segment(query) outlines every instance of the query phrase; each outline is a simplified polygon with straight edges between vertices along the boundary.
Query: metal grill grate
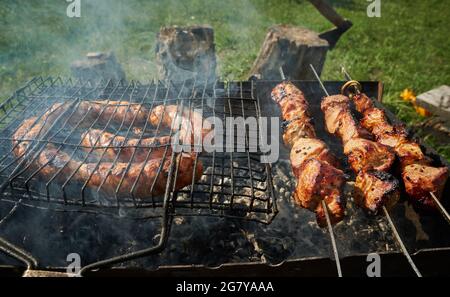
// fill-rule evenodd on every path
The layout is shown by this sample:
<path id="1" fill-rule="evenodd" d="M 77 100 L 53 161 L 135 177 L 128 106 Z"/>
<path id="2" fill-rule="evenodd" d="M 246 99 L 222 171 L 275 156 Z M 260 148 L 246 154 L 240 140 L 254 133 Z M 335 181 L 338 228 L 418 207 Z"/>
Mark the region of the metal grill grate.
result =
<path id="1" fill-rule="evenodd" d="M 99 146 L 88 148 L 81 144 L 81 133 L 87 129 L 95 128 L 129 139 L 173 135 L 178 129 L 164 129 L 160 122 L 156 127 L 146 123 L 142 126 L 135 121 L 135 116 L 129 124 L 124 118 L 121 122 L 111 120 L 117 110 L 116 104 L 113 114 L 105 123 L 94 119 L 88 128 L 78 129 L 87 119 L 82 117 L 75 123 L 68 123 L 71 117 L 83 101 L 104 100 L 129 102 L 143 109 L 148 115 L 153 108 L 159 105 L 175 105 L 180 109 L 199 110 L 203 117 L 215 116 L 225 122 L 226 117 L 260 117 L 259 101 L 254 95 L 253 82 L 239 82 L 233 83 L 185 81 L 179 84 L 158 82 L 145 85 L 133 81 L 129 83 L 105 81 L 95 84 L 88 81 L 75 81 L 58 78 L 35 78 L 0 106 L 0 138 L 3 144 L 0 149 L 0 179 L 2 192 L 0 199 L 15 202 L 21 199 L 28 203 L 51 208 L 63 207 L 81 211 L 115 211 L 119 208 L 124 211 L 154 216 L 160 215 L 165 198 L 169 197 L 169 207 L 171 215 L 213 215 L 242 218 L 269 223 L 277 212 L 271 181 L 270 165 L 260 163 L 261 151 L 250 152 L 249 145 L 251 135 L 256 135 L 247 131 L 240 152 L 205 152 L 195 153 L 195 163 L 203 163 L 203 174 L 196 182 L 194 165 L 190 185 L 178 190 L 174 189 L 179 173 L 177 154 L 169 150 L 170 143 L 166 145 L 163 160 L 172 159 L 164 195 L 153 195 L 144 199 L 135 196 L 135 187 L 142 173 L 142 169 L 130 190 L 125 194 L 119 190 L 134 158 L 134 153 L 113 195 L 107 195 L 101 190 L 107 175 L 96 190 L 87 185 L 92 175 L 83 181 L 73 178 L 79 168 L 69 171 L 59 170 L 51 176 L 42 174 L 47 165 L 33 168 L 33 161 L 50 145 L 83 164 L 89 162 L 98 167 L 103 160 L 108 148 L 120 152 L 129 146 Z M 50 123 L 48 131 L 34 139 L 19 139 L 31 142 L 25 154 L 16 157 L 15 152 L 14 134 L 23 121 L 32 117 L 37 117 L 36 122 L 56 103 L 71 104 L 69 108 Z M 149 192 L 153 193 L 154 184 L 149 184 Z M 119 162 L 116 156 L 112 169 Z M 136 144 L 134 152 L 143 147 Z M 145 161 L 149 160 L 150 149 L 147 154 Z M 157 174 L 161 174 L 162 161 Z"/>

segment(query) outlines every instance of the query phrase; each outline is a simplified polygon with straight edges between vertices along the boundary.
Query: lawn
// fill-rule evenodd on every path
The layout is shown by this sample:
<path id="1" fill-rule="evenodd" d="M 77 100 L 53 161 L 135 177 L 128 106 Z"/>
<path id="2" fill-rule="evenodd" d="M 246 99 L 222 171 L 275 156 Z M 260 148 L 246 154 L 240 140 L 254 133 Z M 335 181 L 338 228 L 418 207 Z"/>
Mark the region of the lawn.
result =
<path id="1" fill-rule="evenodd" d="M 225 79 L 245 79 L 269 26 L 279 23 L 287 23 L 306 27 L 318 31 L 328 30 L 332 26 L 307 1 L 281 0 L 260 1 L 256 0 L 180 0 L 158 1 L 130 0 L 81 0 L 81 19 L 71 19 L 66 16 L 66 1 L 54 0 L 28 1 L 0 0 L 0 99 L 8 98 L 11 92 L 35 75 L 70 75 L 69 63 L 89 51 L 113 50 L 125 69 L 128 79 L 150 80 L 155 77 L 154 50 L 155 36 L 161 26 L 168 25 L 211 24 L 215 30 L 220 76 Z M 380 80 L 386 85 L 384 100 L 389 108 L 408 124 L 416 125 L 425 119 L 416 114 L 410 104 L 401 100 L 399 94 L 404 88 L 411 88 L 418 94 L 440 85 L 450 83 L 450 44 L 448 30 L 450 19 L 450 0 L 381 0 L 381 18 L 368 18 L 366 14 L 367 0 L 329 0 L 338 11 L 354 23 L 354 27 L 344 35 L 335 49 L 329 53 L 323 75 L 325 79 L 342 79 L 338 66 L 344 63 L 355 78 L 362 80 Z M 436 139 L 427 135 L 427 142 L 450 160 L 449 139 Z"/>

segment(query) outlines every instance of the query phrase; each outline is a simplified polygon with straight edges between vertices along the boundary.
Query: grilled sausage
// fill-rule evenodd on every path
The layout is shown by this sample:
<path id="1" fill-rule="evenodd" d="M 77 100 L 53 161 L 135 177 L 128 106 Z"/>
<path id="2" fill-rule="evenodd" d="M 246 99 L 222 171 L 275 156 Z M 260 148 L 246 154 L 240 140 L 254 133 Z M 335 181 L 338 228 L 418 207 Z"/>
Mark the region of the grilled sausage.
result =
<path id="1" fill-rule="evenodd" d="M 169 170 L 171 166 L 170 154 L 163 158 L 152 159 L 146 162 L 135 163 L 119 162 L 102 162 L 97 165 L 97 163 L 83 163 L 70 158 L 70 156 L 64 152 L 60 151 L 52 145 L 47 145 L 33 164 L 33 168 L 41 168 L 40 175 L 45 178 L 49 179 L 60 171 L 57 177 L 60 182 L 65 182 L 71 175 L 71 180 L 83 183 L 86 182 L 88 187 L 94 189 L 100 189 L 107 195 L 117 195 L 130 197 L 130 195 L 139 199 L 145 199 L 163 194 L 165 191 Z M 193 179 L 197 180 L 203 172 L 202 163 L 198 161 L 194 171 L 195 156 L 186 153 L 178 154 L 176 161 L 178 168 L 177 178 L 175 188 L 179 189 L 191 184 Z M 123 179 L 122 184 L 119 183 Z"/>
<path id="2" fill-rule="evenodd" d="M 160 124 L 164 127 L 171 129 L 175 132 L 177 132 L 179 127 L 179 135 L 180 141 L 184 144 L 196 145 L 201 144 L 203 139 L 211 132 L 211 129 L 205 127 L 204 119 L 201 114 L 188 108 L 185 108 L 181 111 L 179 107 L 175 105 L 159 105 L 152 109 L 149 118 L 150 123 L 154 126 L 158 126 Z"/>
<path id="3" fill-rule="evenodd" d="M 134 138 L 127 139 L 122 136 L 118 136 L 114 134 L 97 129 L 90 129 L 82 134 L 82 139 L 81 143 L 86 151 L 92 151 L 99 155 L 103 155 L 103 160 L 114 160 L 118 156 L 118 160 L 125 162 L 130 161 L 134 153 L 133 162 L 141 162 L 147 159 L 152 159 L 161 158 L 164 154 L 167 148 L 169 155 L 171 152 L 170 142 L 171 138 L 168 136 L 145 138 L 142 139 Z M 99 149 L 99 147 L 104 147 L 103 149 Z"/>
<path id="4" fill-rule="evenodd" d="M 43 178 L 53 179 L 56 174 L 57 180 L 64 182 L 70 175 L 72 180 L 80 182 L 87 182 L 87 186 L 93 188 L 99 187 L 108 194 L 133 195 L 137 198 L 143 199 L 164 193 L 171 165 L 170 150 L 164 154 L 144 162 L 116 162 L 84 163 L 74 160 L 66 153 L 58 149 L 53 144 L 47 144 L 35 159 L 29 160 L 29 167 L 33 169 L 39 168 L 39 175 Z M 22 157 L 29 148 L 32 141 L 27 139 L 35 139 L 47 131 L 58 115 L 66 110 L 64 104 L 54 104 L 41 118 L 33 117 L 24 121 L 14 134 L 13 139 L 13 153 L 18 157 Z M 178 171 L 175 188 L 178 189 L 190 184 L 201 176 L 203 170 L 201 161 L 195 162 L 195 154 L 182 153 L 177 155 L 176 159 Z M 149 139 L 148 143 L 162 140 Z M 123 176 L 123 183 L 118 186 Z"/>
<path id="5" fill-rule="evenodd" d="M 79 127 L 89 127 L 95 122 L 99 124 L 105 124 L 109 121 L 115 123 L 122 123 L 128 127 L 132 124 L 139 125 L 144 125 L 148 118 L 149 111 L 143 104 L 135 103 L 131 103 L 127 101 L 99 100 L 95 101 L 81 101 L 70 118 L 70 123 L 74 125 L 78 124 Z M 79 121 L 85 119 L 81 122 Z"/>

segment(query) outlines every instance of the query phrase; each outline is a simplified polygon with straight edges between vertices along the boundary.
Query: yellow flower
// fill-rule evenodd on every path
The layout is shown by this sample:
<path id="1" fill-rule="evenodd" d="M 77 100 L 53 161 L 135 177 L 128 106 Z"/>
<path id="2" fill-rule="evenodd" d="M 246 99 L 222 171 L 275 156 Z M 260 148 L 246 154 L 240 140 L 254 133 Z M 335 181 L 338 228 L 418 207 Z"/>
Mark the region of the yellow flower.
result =
<path id="1" fill-rule="evenodd" d="M 429 111 L 424 108 L 414 104 L 414 107 L 417 113 L 422 116 L 425 117 L 429 116 L 432 114 Z"/>
<path id="2" fill-rule="evenodd" d="M 414 92 L 412 90 L 408 89 L 404 89 L 400 95 L 401 98 L 405 101 L 411 102 L 415 102 L 416 96 Z"/>

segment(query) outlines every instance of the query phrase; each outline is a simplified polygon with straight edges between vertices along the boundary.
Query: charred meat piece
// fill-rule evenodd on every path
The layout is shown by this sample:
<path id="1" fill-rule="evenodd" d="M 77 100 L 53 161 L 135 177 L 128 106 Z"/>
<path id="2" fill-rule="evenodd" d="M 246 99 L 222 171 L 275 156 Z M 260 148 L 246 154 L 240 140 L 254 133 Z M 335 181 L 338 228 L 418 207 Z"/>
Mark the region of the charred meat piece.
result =
<path id="1" fill-rule="evenodd" d="M 354 172 L 369 170 L 388 171 L 392 166 L 395 160 L 395 154 L 387 147 L 378 143 L 366 139 L 360 138 L 354 138 L 347 142 L 344 146 L 344 154 L 348 156 L 348 161 Z"/>
<path id="2" fill-rule="evenodd" d="M 328 205 L 333 206 L 334 207 L 329 207 L 330 211 L 330 216 L 334 218 L 332 222 L 336 223 L 344 216 L 345 200 L 342 194 L 345 178 L 344 173 L 340 170 L 333 167 L 326 162 L 313 159 L 307 159 L 301 166 L 299 173 L 297 187 L 294 194 L 295 201 L 305 208 L 315 212 L 324 198 Z"/>
<path id="3" fill-rule="evenodd" d="M 326 162 L 331 165 L 335 167 L 339 167 L 338 162 L 334 156 L 329 150 L 326 144 L 322 141 L 317 139 L 309 138 L 301 138 L 296 142 L 291 149 L 290 156 L 290 160 L 294 175 L 299 178 L 301 171 L 301 166 L 305 161 L 309 159 L 313 159 Z"/>
<path id="4" fill-rule="evenodd" d="M 405 167 L 402 172 L 402 178 L 405 186 L 405 190 L 413 204 L 427 210 L 434 210 L 436 207 L 430 194 L 431 191 L 439 200 L 442 196 L 442 194 L 448 175 L 448 167 L 438 167 L 438 168 L 430 166 L 418 164 L 412 164 Z"/>
<path id="5" fill-rule="evenodd" d="M 282 82 L 275 87 L 272 91 L 271 96 L 274 101 L 280 106 L 282 117 L 284 121 L 291 121 L 295 119 L 302 118 L 310 118 L 308 111 L 308 104 L 304 96 L 303 92 L 290 82 Z"/>
<path id="6" fill-rule="evenodd" d="M 99 156 L 103 155 L 103 160 L 114 160 L 118 155 L 118 160 L 125 162 L 129 162 L 134 153 L 133 162 L 140 162 L 151 159 L 161 158 L 165 155 L 170 157 L 171 151 L 170 140 L 172 139 L 168 136 L 146 138 L 140 139 L 134 138 L 126 139 L 126 137 L 115 135 L 114 134 L 97 129 L 91 129 L 83 133 L 81 143 L 86 151 L 91 151 Z"/>
<path id="7" fill-rule="evenodd" d="M 398 201 L 400 197 L 400 189 L 398 180 L 390 174 L 385 172 L 369 170 L 370 171 L 362 171 L 357 175 L 354 188 L 354 195 L 355 203 L 368 212 L 375 215 L 380 213 L 381 208 L 384 206 L 388 209 L 392 208 Z"/>

